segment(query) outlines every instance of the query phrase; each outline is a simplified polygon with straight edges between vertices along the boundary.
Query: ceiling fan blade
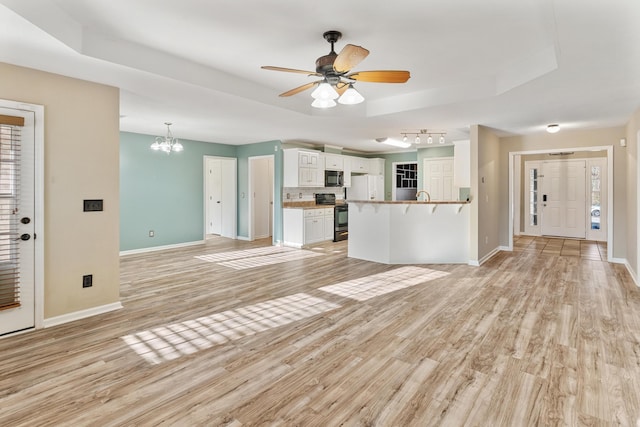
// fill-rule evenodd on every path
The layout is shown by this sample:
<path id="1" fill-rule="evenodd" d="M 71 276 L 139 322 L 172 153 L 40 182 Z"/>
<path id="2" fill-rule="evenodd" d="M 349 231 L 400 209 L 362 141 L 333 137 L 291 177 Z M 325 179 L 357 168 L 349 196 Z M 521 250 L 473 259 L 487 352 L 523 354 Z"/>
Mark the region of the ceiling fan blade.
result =
<path id="1" fill-rule="evenodd" d="M 378 70 L 376 71 L 367 71 L 355 72 L 345 76 L 346 78 L 364 82 L 389 83 L 405 83 L 410 77 L 410 71 L 392 70 Z"/>
<path id="2" fill-rule="evenodd" d="M 341 51 L 336 58 L 333 64 L 334 70 L 339 73 L 344 73 L 352 69 L 369 55 L 369 51 L 363 47 L 349 44 L 347 44 Z"/>
<path id="3" fill-rule="evenodd" d="M 260 68 L 267 70 L 278 71 L 296 73 L 311 75 L 322 76 L 316 72 L 312 71 L 308 71 L 295 69 L 279 67 L 271 66 L 263 66 Z"/>
<path id="4" fill-rule="evenodd" d="M 321 82 L 322 81 L 317 81 L 309 83 L 308 83 L 290 90 L 279 95 L 281 97 L 286 97 L 294 95 L 303 91 L 311 88 L 317 84 Z"/>

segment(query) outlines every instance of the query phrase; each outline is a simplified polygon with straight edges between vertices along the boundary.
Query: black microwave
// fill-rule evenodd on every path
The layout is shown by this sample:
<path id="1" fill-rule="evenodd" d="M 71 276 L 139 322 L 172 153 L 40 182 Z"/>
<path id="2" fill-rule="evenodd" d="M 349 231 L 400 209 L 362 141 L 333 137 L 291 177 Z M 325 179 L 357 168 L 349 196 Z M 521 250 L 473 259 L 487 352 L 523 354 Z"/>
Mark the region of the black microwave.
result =
<path id="1" fill-rule="evenodd" d="M 344 171 L 326 170 L 325 171 L 324 187 L 344 187 Z"/>

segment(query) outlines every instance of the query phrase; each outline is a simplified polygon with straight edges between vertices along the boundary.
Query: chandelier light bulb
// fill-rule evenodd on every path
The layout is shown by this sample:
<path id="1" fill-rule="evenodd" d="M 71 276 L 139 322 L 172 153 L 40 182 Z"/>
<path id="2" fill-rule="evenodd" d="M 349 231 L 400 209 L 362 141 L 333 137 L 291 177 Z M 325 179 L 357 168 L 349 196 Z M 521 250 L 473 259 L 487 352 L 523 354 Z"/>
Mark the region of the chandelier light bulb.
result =
<path id="1" fill-rule="evenodd" d="M 317 100 L 332 100 L 336 99 L 340 96 L 336 90 L 327 82 L 322 82 L 311 94 L 312 97 Z"/>
<path id="2" fill-rule="evenodd" d="M 415 142 L 415 144 L 420 144 L 421 140 L 420 141 L 420 136 L 418 135 L 416 135 Z"/>
<path id="3" fill-rule="evenodd" d="M 439 139 L 439 143 L 442 144 L 446 143 L 445 142 L 445 140 L 444 135 L 440 135 Z"/>
<path id="4" fill-rule="evenodd" d="M 407 142 L 407 138 L 408 139 L 406 134 L 404 134 L 403 139 L 402 138 L 403 142 Z"/>
<path id="5" fill-rule="evenodd" d="M 353 87 L 353 84 L 349 84 L 348 89 L 338 98 L 338 103 L 346 105 L 353 105 L 361 103 L 364 101 L 364 97 Z"/>
<path id="6" fill-rule="evenodd" d="M 428 144 L 432 144 L 433 143 L 433 139 L 431 135 L 428 135 L 427 142 Z"/>
<path id="7" fill-rule="evenodd" d="M 332 99 L 316 99 L 312 102 L 311 106 L 315 108 L 318 108 L 323 109 L 335 107 L 337 105 L 335 101 Z"/>

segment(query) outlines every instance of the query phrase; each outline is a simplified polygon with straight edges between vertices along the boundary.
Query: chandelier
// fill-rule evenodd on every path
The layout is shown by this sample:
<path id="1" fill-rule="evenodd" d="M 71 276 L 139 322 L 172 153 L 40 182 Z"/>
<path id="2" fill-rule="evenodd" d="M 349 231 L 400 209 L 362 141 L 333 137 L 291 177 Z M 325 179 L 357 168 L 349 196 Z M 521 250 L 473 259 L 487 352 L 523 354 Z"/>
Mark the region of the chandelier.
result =
<path id="1" fill-rule="evenodd" d="M 445 144 L 446 140 L 445 139 L 446 132 L 442 131 L 431 131 L 427 129 L 421 129 L 415 132 L 401 132 L 401 135 L 403 135 L 402 141 L 407 143 L 409 135 L 415 135 L 414 139 L 414 143 L 417 145 L 421 143 L 421 136 L 427 135 L 426 140 L 427 144 L 433 144 L 434 140 L 434 134 L 438 139 L 439 144 Z"/>
<path id="2" fill-rule="evenodd" d="M 175 138 L 173 136 L 170 130 L 170 126 L 172 123 L 168 122 L 164 122 L 167 127 L 167 132 L 166 136 L 162 137 L 159 136 L 155 138 L 155 142 L 151 144 L 150 148 L 153 150 L 166 152 L 168 155 L 172 152 L 180 152 L 184 150 L 183 145 Z"/>

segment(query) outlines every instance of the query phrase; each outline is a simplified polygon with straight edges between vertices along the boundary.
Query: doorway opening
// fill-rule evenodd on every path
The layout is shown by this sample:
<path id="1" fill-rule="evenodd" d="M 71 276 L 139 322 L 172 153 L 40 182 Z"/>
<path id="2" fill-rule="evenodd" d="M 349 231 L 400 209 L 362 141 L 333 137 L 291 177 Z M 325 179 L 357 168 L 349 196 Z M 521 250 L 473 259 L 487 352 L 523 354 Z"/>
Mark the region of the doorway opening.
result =
<path id="1" fill-rule="evenodd" d="M 236 200 L 237 188 L 237 160 L 232 158 L 204 156 L 204 189 L 205 223 L 204 227 L 205 233 L 205 239 L 209 236 L 218 236 L 235 239 L 237 236 L 237 204 Z"/>
<path id="2" fill-rule="evenodd" d="M 418 163 L 414 161 L 412 162 L 394 162 L 392 165 L 392 181 L 392 200 L 416 200 L 418 176 Z"/>
<path id="3" fill-rule="evenodd" d="M 256 156 L 248 158 L 249 170 L 248 196 L 249 218 L 248 236 L 250 241 L 271 237 L 273 242 L 274 218 L 274 196 L 275 188 L 274 165 L 275 158 L 273 154 L 272 155 Z"/>
<path id="4" fill-rule="evenodd" d="M 513 250 L 513 236 L 521 235 L 565 237 L 607 242 L 607 259 L 612 260 L 613 208 L 613 146 L 599 146 L 539 151 L 509 152 L 509 250 Z M 568 151 L 575 155 L 570 159 L 566 158 L 553 160 L 549 156 L 568 155 Z"/>

